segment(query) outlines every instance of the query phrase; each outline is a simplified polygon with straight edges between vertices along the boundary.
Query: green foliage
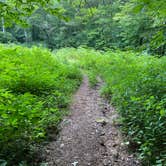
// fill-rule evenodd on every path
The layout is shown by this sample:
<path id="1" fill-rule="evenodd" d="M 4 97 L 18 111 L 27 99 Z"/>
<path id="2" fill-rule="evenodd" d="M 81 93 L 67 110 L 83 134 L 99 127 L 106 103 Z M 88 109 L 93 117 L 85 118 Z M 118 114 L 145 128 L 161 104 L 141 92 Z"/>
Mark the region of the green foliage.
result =
<path id="1" fill-rule="evenodd" d="M 112 101 L 120 112 L 122 116 L 123 129 L 128 135 L 130 139 L 131 143 L 135 143 L 139 147 L 140 157 L 146 161 L 150 161 L 153 165 L 159 158 L 163 164 L 166 162 L 165 153 L 166 155 L 165 143 L 166 131 L 165 133 L 166 125 L 165 120 L 166 116 L 165 112 L 166 104 L 165 88 L 166 82 L 165 77 L 166 65 L 166 61 L 165 57 L 159 59 L 147 56 L 135 56 L 134 54 L 127 52 L 129 53 L 121 53 L 117 55 L 115 54 L 110 60 L 111 64 L 106 67 L 102 72 L 107 84 L 110 88 L 112 96 Z M 110 93 L 109 91 L 105 93 Z"/>
<path id="2" fill-rule="evenodd" d="M 0 32 L 0 43 L 7 43 L 14 42 L 17 40 L 12 36 L 13 35 L 8 32 Z"/>
<path id="3" fill-rule="evenodd" d="M 46 2 L 36 0 L 34 1 L 24 3 L 22 0 L 20 1 L 15 0 L 14 3 L 8 4 L 14 6 L 17 1 L 17 7 L 21 10 L 19 17 L 22 24 L 29 23 L 26 29 L 17 25 L 13 25 L 12 28 L 5 30 L 13 34 L 17 41 L 29 45 L 36 43 L 44 43 L 44 46 L 52 49 L 66 47 L 72 47 L 85 46 L 92 47 L 98 50 L 106 50 L 109 48 L 114 49 L 119 48 L 123 50 L 128 50 L 135 49 L 152 54 L 165 55 L 166 49 L 166 42 L 165 9 L 166 2 L 163 0 L 130 0 L 126 1 L 122 0 L 101 0 L 103 1 L 95 0 L 78 0 L 73 2 L 70 0 L 61 0 L 59 4 L 54 1 L 48 1 L 48 5 Z M 1 25 L 2 29 L 5 28 L 5 24 L 9 24 L 14 21 L 2 16 Z M 57 17 L 51 14 L 54 7 L 55 9 L 55 13 Z M 17 19 L 14 10 L 13 20 Z M 30 12 L 27 10 L 30 9 Z M 9 17 L 11 17 L 9 13 Z"/>
<path id="4" fill-rule="evenodd" d="M 147 56 L 137 53 L 116 51 L 114 54 L 112 51 L 104 52 L 81 48 L 77 49 L 71 48 L 62 49 L 56 53 L 56 58 L 47 50 L 34 47 L 31 50 L 24 47 L 0 45 L 0 119 L 0 148 L 0 164 L 6 165 L 6 159 L 9 164 L 16 161 L 17 159 L 22 160 L 21 156 L 30 150 L 33 144 L 39 141 L 45 137 L 47 128 L 52 125 L 56 126 L 62 117 L 64 108 L 68 106 L 71 94 L 78 85 L 81 79 L 81 75 L 78 69 L 79 67 L 88 74 L 90 82 L 93 87 L 96 83 L 98 74 L 104 79 L 106 83 L 102 89 L 102 93 L 106 98 L 111 98 L 122 116 L 124 130 L 129 136 L 132 143 L 134 142 L 138 147 L 141 158 L 152 163 L 160 165 L 164 163 L 166 158 L 165 142 L 165 101 L 166 103 L 165 94 L 165 58 L 150 57 L 147 53 L 163 56 L 166 51 L 166 31 L 165 20 L 166 14 L 165 10 L 166 2 L 163 0 L 101 0 L 76 0 L 74 1 L 68 0 L 0 0 L 0 30 L 0 43 L 19 42 L 24 45 L 31 46 L 34 44 L 39 45 L 53 49 L 64 47 L 77 47 L 79 46 L 90 47 L 100 50 L 118 49 L 129 50 L 133 49 L 144 52 Z M 67 23 L 65 18 L 70 18 Z"/>
<path id="5" fill-rule="evenodd" d="M 130 46 L 130 47 L 148 51 L 148 52 L 163 55 L 165 54 L 166 44 L 165 36 L 166 30 L 165 21 L 166 13 L 164 7 L 166 4 L 166 2 L 162 0 L 157 1 L 155 0 L 131 0 L 122 5 L 121 7 L 121 11 L 117 13 L 116 14 L 114 18 L 115 20 L 119 22 L 120 32 L 120 37 L 124 42 L 123 46 L 126 47 Z"/>
<path id="6" fill-rule="evenodd" d="M 58 125 L 70 101 L 70 96 L 81 81 L 81 75 L 79 71 L 76 67 L 65 64 L 59 61 L 47 50 L 35 47 L 29 49 L 25 47 L 17 46 L 8 46 L 0 45 L 0 119 L 0 159 L 6 160 L 10 166 L 11 165 L 20 161 L 24 161 L 35 144 L 41 142 L 45 138 L 47 129 Z"/>
<path id="7" fill-rule="evenodd" d="M 30 16 L 35 10 L 42 7 L 44 9 L 48 12 L 52 14 L 59 15 L 59 17 L 62 13 L 62 9 L 58 4 L 58 2 L 61 0 L 46 0 L 48 1 L 42 0 L 32 0 L 28 1 L 24 0 L 1 0 L 0 3 L 0 9 L 1 13 L 0 14 L 0 18 L 4 18 L 5 20 L 5 25 L 11 25 L 15 22 L 19 24 L 25 25 L 26 23 L 26 17 Z"/>
<path id="8" fill-rule="evenodd" d="M 159 58 L 132 52 L 124 52 L 118 51 L 114 52 L 110 51 L 106 52 L 101 52 L 88 49 L 81 48 L 77 49 L 68 49 L 63 49 L 56 53 L 58 57 L 62 56 L 62 58 L 69 62 L 75 63 L 83 69 L 90 73 L 90 81 L 92 78 L 92 82 L 95 82 L 98 75 L 105 80 L 105 84 L 102 89 L 102 94 L 111 100 L 121 115 L 122 119 L 123 129 L 124 133 L 128 135 L 129 142 L 136 147 L 139 153 L 139 157 L 143 160 L 145 164 L 156 165 L 166 165 L 166 139 L 166 91 L 165 87 L 166 83 L 166 57 Z M 66 52 L 70 52 L 67 56 Z"/>

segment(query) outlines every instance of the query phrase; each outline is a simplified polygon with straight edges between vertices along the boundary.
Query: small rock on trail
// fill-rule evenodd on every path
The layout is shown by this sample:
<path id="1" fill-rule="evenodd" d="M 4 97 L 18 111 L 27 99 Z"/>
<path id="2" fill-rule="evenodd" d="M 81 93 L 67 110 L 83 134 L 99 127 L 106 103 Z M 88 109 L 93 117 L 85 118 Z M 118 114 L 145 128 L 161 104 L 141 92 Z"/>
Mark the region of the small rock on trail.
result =
<path id="1" fill-rule="evenodd" d="M 117 115 L 113 108 L 100 97 L 99 93 L 100 85 L 93 89 L 89 87 L 88 79 L 85 75 L 82 84 L 76 94 L 74 95 L 72 104 L 71 105 L 71 114 L 62 121 L 61 126 L 61 130 L 57 140 L 49 143 L 45 148 L 45 162 L 48 163 L 48 166 L 135 166 L 140 165 L 138 161 L 130 154 L 127 152 L 126 147 L 122 146 L 122 138 L 117 128 L 113 123 L 114 119 L 116 119 Z M 107 109 L 107 111 L 104 110 Z"/>

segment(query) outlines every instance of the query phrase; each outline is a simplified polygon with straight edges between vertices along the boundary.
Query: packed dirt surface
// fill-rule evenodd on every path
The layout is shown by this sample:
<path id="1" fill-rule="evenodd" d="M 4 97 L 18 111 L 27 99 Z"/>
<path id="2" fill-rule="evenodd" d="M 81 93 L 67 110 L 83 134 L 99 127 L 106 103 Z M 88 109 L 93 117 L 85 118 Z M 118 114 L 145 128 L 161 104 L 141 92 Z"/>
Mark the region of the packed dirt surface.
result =
<path id="1" fill-rule="evenodd" d="M 72 104 L 71 105 L 71 112 L 69 116 L 65 118 L 61 124 L 61 130 L 58 137 L 55 141 L 49 143 L 45 150 L 45 161 L 48 166 L 136 166 L 140 165 L 138 161 L 132 155 L 128 153 L 127 149 L 122 140 L 122 137 L 114 120 L 117 119 L 117 114 L 112 106 L 102 99 L 99 94 L 101 83 L 93 89 L 89 87 L 88 78 L 85 76 L 82 84 L 76 94 L 74 95 Z"/>

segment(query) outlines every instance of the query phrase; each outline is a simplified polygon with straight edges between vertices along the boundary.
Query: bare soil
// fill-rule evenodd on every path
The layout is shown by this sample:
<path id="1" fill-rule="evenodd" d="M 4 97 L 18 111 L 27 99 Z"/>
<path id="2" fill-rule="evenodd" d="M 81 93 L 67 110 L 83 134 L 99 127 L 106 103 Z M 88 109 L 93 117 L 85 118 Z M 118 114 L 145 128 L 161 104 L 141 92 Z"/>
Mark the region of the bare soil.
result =
<path id="1" fill-rule="evenodd" d="M 100 97 L 99 92 L 101 84 L 100 82 L 93 90 L 89 85 L 88 79 L 85 75 L 82 84 L 79 89 L 74 96 L 73 101 L 70 107 L 71 112 L 69 116 L 65 118 L 61 124 L 61 130 L 57 139 L 49 143 L 45 148 L 45 161 L 48 166 L 139 166 L 140 164 L 134 156 L 128 152 L 126 145 L 124 145 L 122 136 L 119 131 L 118 125 L 116 125 L 115 121 L 118 117 L 118 115 L 113 107 Z"/>

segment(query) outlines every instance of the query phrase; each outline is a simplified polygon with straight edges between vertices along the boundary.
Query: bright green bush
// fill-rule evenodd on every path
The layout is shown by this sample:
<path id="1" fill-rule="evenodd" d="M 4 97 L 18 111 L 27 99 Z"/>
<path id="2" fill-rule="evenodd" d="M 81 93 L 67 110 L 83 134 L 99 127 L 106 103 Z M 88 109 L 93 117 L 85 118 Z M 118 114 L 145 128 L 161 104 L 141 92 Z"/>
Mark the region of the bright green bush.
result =
<path id="1" fill-rule="evenodd" d="M 58 124 L 62 118 L 63 114 L 69 103 L 71 95 L 81 81 L 81 75 L 79 70 L 74 66 L 65 64 L 57 60 L 48 50 L 35 47 L 29 49 L 25 47 L 17 46 L 8 46 L 0 45 L 0 148 L 0 159 L 6 160 L 9 166 L 10 165 L 26 159 L 25 154 L 28 154 L 32 146 L 45 138 L 47 129 L 53 126 L 57 127 Z"/>
<path id="2" fill-rule="evenodd" d="M 139 157 L 144 161 L 145 165 L 155 165 L 159 166 L 166 165 L 166 57 L 159 58 L 146 55 L 140 55 L 139 53 L 127 52 L 115 51 L 117 52 L 108 51 L 110 52 L 99 52 L 92 50 L 85 49 L 81 48 L 77 49 L 70 48 L 60 50 L 57 54 L 58 56 L 63 55 L 63 59 L 75 63 L 83 69 L 88 71 L 88 73 L 91 73 L 90 78 L 91 82 L 96 82 L 96 76 L 98 75 L 104 79 L 105 84 L 101 90 L 103 95 L 109 99 L 114 104 L 121 115 L 122 125 L 123 130 L 128 136 L 130 144 L 136 146 L 139 153 Z M 64 53 L 69 51 L 69 57 Z"/>

